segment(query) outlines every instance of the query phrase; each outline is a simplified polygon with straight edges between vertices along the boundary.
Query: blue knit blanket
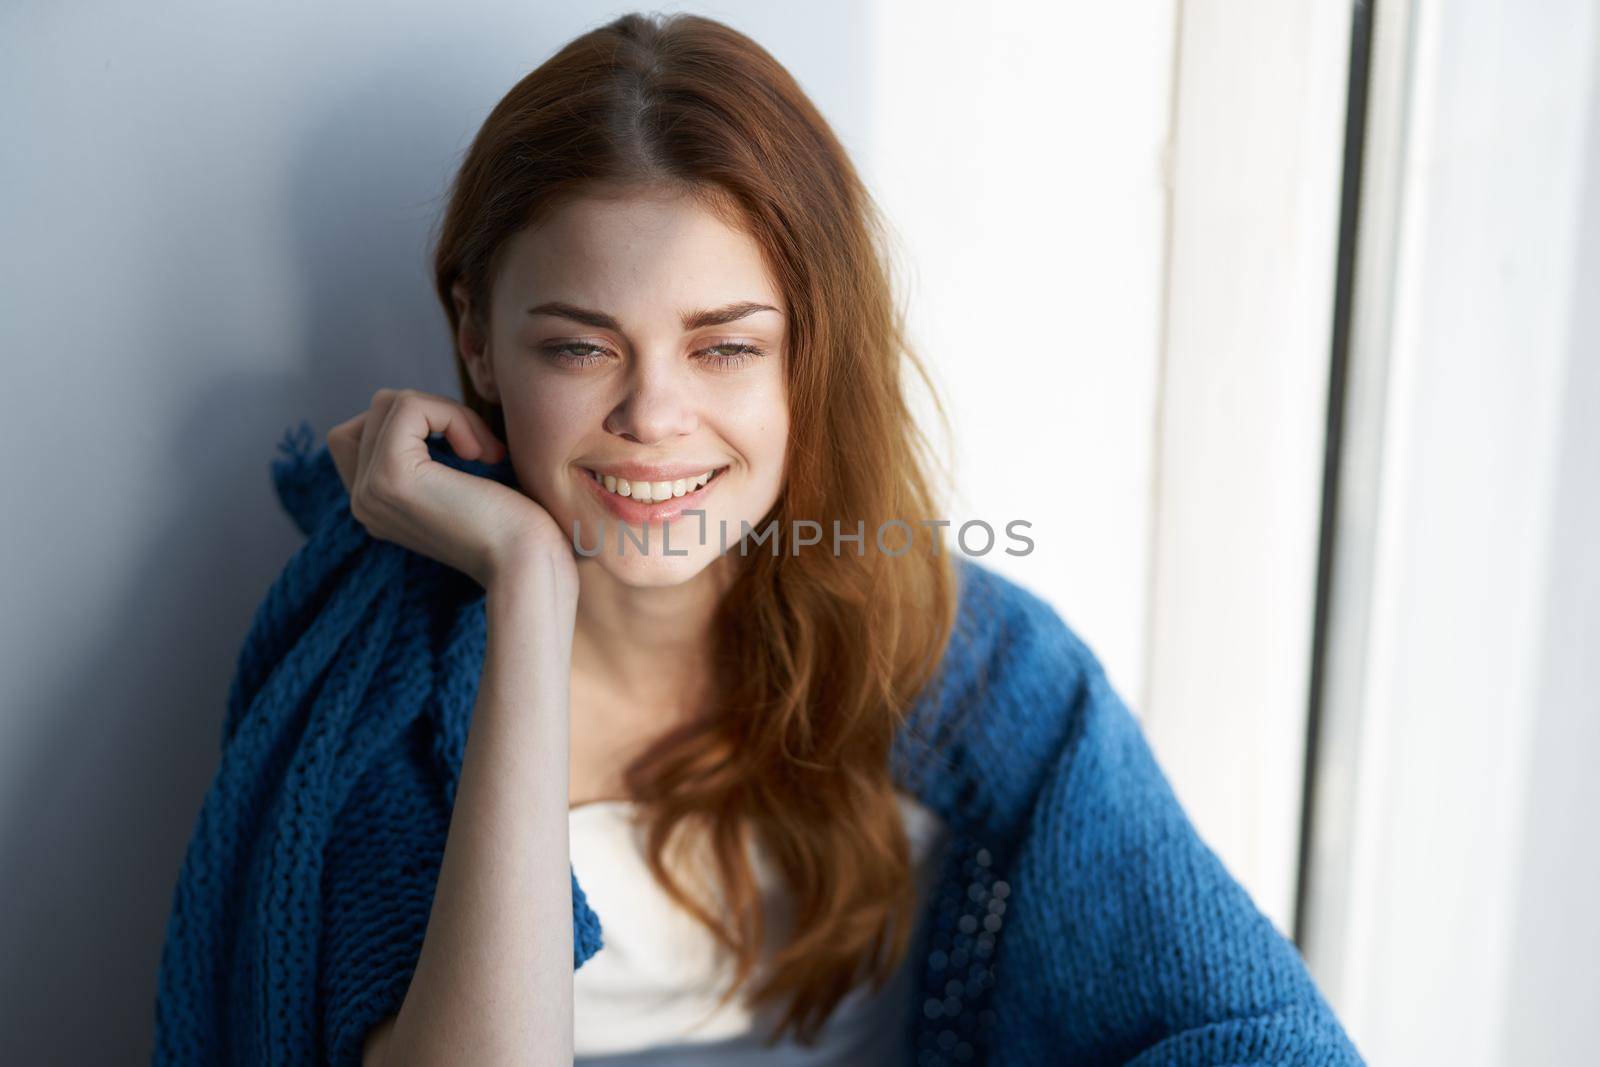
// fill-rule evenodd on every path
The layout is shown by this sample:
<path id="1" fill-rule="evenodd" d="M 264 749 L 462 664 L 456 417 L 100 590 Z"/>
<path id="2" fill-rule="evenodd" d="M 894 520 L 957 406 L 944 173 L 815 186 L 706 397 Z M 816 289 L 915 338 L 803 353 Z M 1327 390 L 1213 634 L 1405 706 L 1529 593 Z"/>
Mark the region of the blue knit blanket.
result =
<path id="1" fill-rule="evenodd" d="M 911 959 L 918 990 L 905 1035 L 905 1064 L 1103 1065 L 1343 1065 L 1363 1062 L 1297 954 L 1194 830 L 1131 715 L 1087 645 L 1041 600 L 972 560 L 959 556 L 960 620 L 937 677 L 894 745 L 896 779 L 943 820 L 949 832 L 941 874 L 925 906 Z M 259 605 L 238 659 L 222 727 L 220 760 L 178 875 L 159 970 L 154 1063 L 357 1064 L 367 1028 L 401 1006 L 428 921 L 485 648 L 484 591 L 469 578 L 414 552 L 373 538 L 355 521 L 328 451 L 305 423 L 287 434 L 271 467 L 280 502 L 306 537 Z M 591 908 L 573 870 L 574 967 L 603 949 L 604 919 Z M 437 438 L 429 446 L 439 461 L 515 486 L 510 466 L 464 461 Z"/>

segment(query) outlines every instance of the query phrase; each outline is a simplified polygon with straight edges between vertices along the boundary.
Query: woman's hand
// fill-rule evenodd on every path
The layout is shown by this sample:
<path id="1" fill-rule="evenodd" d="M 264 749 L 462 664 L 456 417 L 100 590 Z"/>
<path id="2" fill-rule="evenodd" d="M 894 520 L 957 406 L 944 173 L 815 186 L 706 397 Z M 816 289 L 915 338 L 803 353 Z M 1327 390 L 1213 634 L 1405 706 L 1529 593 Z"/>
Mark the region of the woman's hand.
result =
<path id="1" fill-rule="evenodd" d="M 431 458 L 426 441 L 430 433 L 443 433 L 456 454 L 465 459 L 496 464 L 508 454 L 482 417 L 458 401 L 413 389 L 386 389 L 377 390 L 368 410 L 332 428 L 327 436 L 331 456 L 350 497 L 351 512 L 373 537 L 402 545 L 467 574 L 487 589 L 498 575 L 534 560 L 554 565 L 560 587 L 575 594 L 577 581 L 574 551 L 549 513 L 526 495 L 496 481 L 454 469 Z"/>

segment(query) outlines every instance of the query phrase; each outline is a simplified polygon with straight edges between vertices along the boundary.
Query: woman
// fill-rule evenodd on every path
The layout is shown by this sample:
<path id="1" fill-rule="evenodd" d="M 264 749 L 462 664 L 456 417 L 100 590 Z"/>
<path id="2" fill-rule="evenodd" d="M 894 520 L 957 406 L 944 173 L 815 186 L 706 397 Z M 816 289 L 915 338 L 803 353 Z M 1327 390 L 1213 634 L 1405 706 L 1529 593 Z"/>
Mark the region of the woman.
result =
<path id="1" fill-rule="evenodd" d="M 458 174 L 435 253 L 436 285 L 452 330 L 464 400 L 386 388 L 313 454 L 302 437 L 275 468 L 280 496 L 309 538 L 257 614 L 230 697 L 222 761 L 181 873 L 162 963 L 156 1059 L 360 1063 L 1360 1063 L 1297 956 L 1195 834 L 1092 653 L 1039 599 L 937 544 L 935 466 L 907 411 L 901 376 L 911 368 L 871 201 L 827 125 L 784 69 L 748 38 L 699 16 L 627 16 L 575 40 L 515 87 L 485 121 Z"/>

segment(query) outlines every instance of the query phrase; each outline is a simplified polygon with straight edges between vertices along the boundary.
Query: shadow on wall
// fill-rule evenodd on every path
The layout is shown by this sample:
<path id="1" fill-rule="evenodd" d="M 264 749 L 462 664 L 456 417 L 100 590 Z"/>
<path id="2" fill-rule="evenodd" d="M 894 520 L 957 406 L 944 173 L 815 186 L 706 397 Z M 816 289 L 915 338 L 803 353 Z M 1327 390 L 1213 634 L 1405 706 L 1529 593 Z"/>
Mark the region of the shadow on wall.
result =
<path id="1" fill-rule="evenodd" d="M 142 561 L 75 637 L 77 669 L 70 676 L 30 679 L 40 701 L 25 718 L 43 724 L 20 759 L 19 779 L 0 784 L 8 905 L 0 911 L 0 1028 L 10 1063 L 119 1063 L 149 1059 L 159 958 L 176 878 L 199 807 L 216 769 L 228 684 L 254 609 L 301 538 L 272 493 L 269 466 L 285 428 L 307 417 L 318 435 L 362 409 L 380 385 L 408 385 L 449 394 L 456 390 L 445 321 L 431 287 L 426 248 L 451 175 L 508 70 L 485 69 L 471 81 L 439 57 L 485 51 L 477 38 L 452 43 L 431 39 L 349 83 L 342 100 L 325 101 L 280 175 L 265 175 L 253 186 L 212 191 L 236 210 L 241 233 L 268 235 L 280 218 L 289 233 L 283 275 L 303 281 L 303 289 L 281 297 L 303 311 L 302 343 L 282 361 L 283 374 L 265 378 L 238 363 L 249 345 L 219 312 L 209 319 L 197 310 L 246 306 L 258 297 L 232 289 L 220 274 L 186 269 L 194 249 L 220 235 L 198 234 L 182 203 L 137 205 L 141 211 L 170 211 L 170 244 L 147 250 L 153 267 L 171 276 L 168 345 L 201 350 L 218 368 L 204 383 L 151 382 L 196 394 L 189 418 L 167 435 L 173 447 L 153 485 L 187 484 L 156 541 L 129 555 Z M 273 254 L 279 243 L 222 250 L 221 259 Z M 196 156 L 231 148 L 219 143 L 194 145 Z M 524 35 L 534 43 L 555 41 L 555 30 Z M 280 47 L 298 47 L 290 25 Z M 541 51 L 529 45 L 528 70 Z"/>

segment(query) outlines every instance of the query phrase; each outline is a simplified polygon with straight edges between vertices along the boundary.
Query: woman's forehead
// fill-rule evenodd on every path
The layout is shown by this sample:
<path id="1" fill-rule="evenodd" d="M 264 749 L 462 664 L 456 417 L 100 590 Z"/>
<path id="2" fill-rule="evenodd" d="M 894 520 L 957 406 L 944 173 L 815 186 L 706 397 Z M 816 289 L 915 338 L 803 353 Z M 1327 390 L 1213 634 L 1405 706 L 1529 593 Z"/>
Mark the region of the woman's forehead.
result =
<path id="1" fill-rule="evenodd" d="M 750 235 L 727 224 L 692 198 L 643 197 L 639 199 L 581 198 L 563 205 L 538 225 L 526 228 L 513 237 L 500 280 L 509 299 L 520 304 L 522 310 L 552 302 L 603 311 L 620 319 L 630 316 L 690 316 L 696 313 L 737 304 L 752 304 L 777 309 L 766 318 L 781 322 L 785 312 L 784 301 L 767 268 L 761 248 Z"/>

